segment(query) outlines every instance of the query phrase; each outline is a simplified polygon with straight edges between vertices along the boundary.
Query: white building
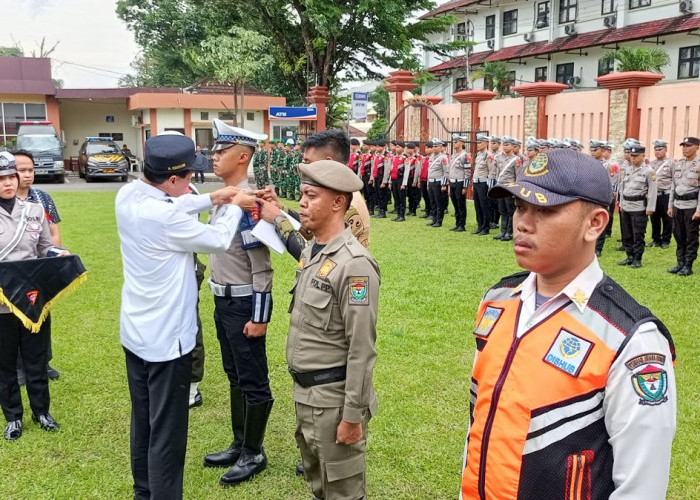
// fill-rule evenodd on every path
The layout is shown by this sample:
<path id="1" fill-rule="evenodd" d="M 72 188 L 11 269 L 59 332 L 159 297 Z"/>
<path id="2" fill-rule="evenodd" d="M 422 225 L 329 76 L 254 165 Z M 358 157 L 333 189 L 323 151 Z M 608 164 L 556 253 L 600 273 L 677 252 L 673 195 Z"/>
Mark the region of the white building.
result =
<path id="1" fill-rule="evenodd" d="M 423 15 L 422 19 L 448 14 L 456 15 L 458 19 L 449 32 L 433 35 L 432 42 L 446 42 L 457 39 L 471 41 L 476 44 L 446 60 L 428 51 L 423 56 L 423 65 L 436 76 L 435 80 L 424 85 L 424 94 L 442 96 L 446 102 L 452 102 L 451 94 L 459 90 L 484 88 L 483 80 L 470 81 L 470 75 L 486 61 L 504 61 L 509 67 L 515 85 L 538 81 L 553 81 L 568 84 L 575 88 L 596 88 L 595 77 L 610 73 L 614 68 L 599 61 L 607 51 L 623 46 L 638 46 L 659 47 L 667 52 L 672 62 L 662 69 L 666 78 L 661 83 L 686 79 L 698 79 L 700 67 L 700 14 L 693 14 L 694 10 L 700 11 L 700 4 L 695 8 L 691 0 L 452 0 Z"/>

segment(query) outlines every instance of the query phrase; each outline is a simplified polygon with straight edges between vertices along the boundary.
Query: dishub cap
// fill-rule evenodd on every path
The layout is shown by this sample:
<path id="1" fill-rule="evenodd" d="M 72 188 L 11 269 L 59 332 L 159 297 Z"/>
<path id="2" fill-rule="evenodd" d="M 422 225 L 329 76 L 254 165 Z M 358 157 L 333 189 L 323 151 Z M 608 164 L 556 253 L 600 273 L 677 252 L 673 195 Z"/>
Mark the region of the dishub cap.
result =
<path id="1" fill-rule="evenodd" d="M 491 198 L 503 198 L 511 195 L 535 205 L 546 206 L 555 206 L 578 200 L 585 200 L 607 207 L 613 198 L 612 188 L 606 170 L 600 168 L 600 162 L 590 156 L 571 149 L 557 149 L 539 153 L 517 177 L 515 182 L 506 184 L 498 184 L 491 189 L 488 194 Z"/>
<path id="2" fill-rule="evenodd" d="M 322 160 L 306 164 L 299 164 L 299 171 L 302 184 L 307 184 L 331 189 L 339 192 L 350 193 L 361 190 L 363 186 L 362 180 L 350 169 L 345 164 L 332 160 Z"/>

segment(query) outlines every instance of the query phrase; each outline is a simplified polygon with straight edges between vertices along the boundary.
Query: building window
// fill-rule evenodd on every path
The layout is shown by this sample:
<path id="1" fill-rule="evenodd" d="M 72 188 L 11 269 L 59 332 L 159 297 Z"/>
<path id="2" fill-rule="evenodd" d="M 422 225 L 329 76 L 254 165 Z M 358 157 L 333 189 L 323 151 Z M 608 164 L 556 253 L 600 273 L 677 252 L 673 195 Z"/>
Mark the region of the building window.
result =
<path id="1" fill-rule="evenodd" d="M 456 25 L 455 41 L 456 40 L 460 40 L 465 41 L 468 39 L 467 36 L 466 24 L 465 22 L 461 22 Z"/>
<path id="2" fill-rule="evenodd" d="M 468 89 L 467 82 L 467 78 L 465 77 L 457 77 L 455 81 L 455 92 L 457 92 Z"/>
<path id="3" fill-rule="evenodd" d="M 246 112 L 246 120 L 249 121 L 254 121 L 255 119 L 255 113 L 253 112 Z"/>
<path id="4" fill-rule="evenodd" d="M 614 11 L 614 0 L 602 0 L 601 7 L 601 15 L 605 15 L 612 14 Z"/>
<path id="5" fill-rule="evenodd" d="M 574 75 L 574 63 L 568 63 L 564 64 L 558 64 L 556 67 L 556 82 L 568 85 L 570 81 Z"/>
<path id="6" fill-rule="evenodd" d="M 544 2 L 539 2 L 537 5 L 536 28 L 539 29 L 544 28 L 549 26 L 549 20 L 550 4 L 549 0 Z"/>
<path id="7" fill-rule="evenodd" d="M 0 103 L 0 146 L 7 142 L 16 140 L 16 135 L 21 121 L 42 121 L 47 119 L 45 103 Z M 14 145 L 8 143 L 9 148 L 14 150 Z"/>
<path id="8" fill-rule="evenodd" d="M 491 40 L 495 38 L 495 15 L 491 15 L 486 17 L 486 22 L 485 39 L 487 40 Z"/>
<path id="9" fill-rule="evenodd" d="M 612 73 L 614 70 L 614 61 L 610 60 L 599 59 L 598 64 L 598 76 L 603 76 Z"/>
<path id="10" fill-rule="evenodd" d="M 503 12 L 503 23 L 502 32 L 504 36 L 508 35 L 517 34 L 517 21 L 518 9 Z"/>
<path id="11" fill-rule="evenodd" d="M 218 114 L 218 119 L 223 120 L 229 120 L 229 121 L 234 119 L 234 115 L 233 112 L 227 111 L 219 111 Z"/>
<path id="12" fill-rule="evenodd" d="M 685 47 L 680 48 L 679 51 L 678 79 L 698 78 L 700 74 L 700 45 Z"/>
<path id="13" fill-rule="evenodd" d="M 559 23 L 561 24 L 575 21 L 577 12 L 577 0 L 560 0 L 559 9 Z"/>
<path id="14" fill-rule="evenodd" d="M 547 69 L 546 65 L 541 67 L 536 67 L 535 70 L 535 77 L 534 81 L 537 82 L 543 82 L 547 81 Z"/>
<path id="15" fill-rule="evenodd" d="M 651 5 L 651 0 L 629 0 L 629 9 L 634 9 L 642 7 L 646 7 Z"/>
<path id="16" fill-rule="evenodd" d="M 208 121 L 209 119 L 209 112 L 205 111 L 201 112 L 200 113 L 200 120 L 203 121 Z"/>

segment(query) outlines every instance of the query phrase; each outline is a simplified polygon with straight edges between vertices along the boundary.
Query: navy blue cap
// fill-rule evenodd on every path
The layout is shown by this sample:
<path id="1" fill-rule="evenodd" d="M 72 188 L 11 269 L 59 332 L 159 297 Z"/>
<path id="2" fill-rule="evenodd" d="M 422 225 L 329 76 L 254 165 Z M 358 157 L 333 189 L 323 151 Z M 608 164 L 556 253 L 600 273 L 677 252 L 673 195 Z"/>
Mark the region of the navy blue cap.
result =
<path id="1" fill-rule="evenodd" d="M 629 149 L 629 154 L 634 155 L 643 154 L 646 152 L 646 148 L 643 145 L 639 144 L 634 144 L 636 145 L 632 145 Z"/>
<path id="2" fill-rule="evenodd" d="M 511 195 L 535 205 L 544 206 L 557 206 L 577 200 L 585 200 L 607 207 L 613 198 L 612 189 L 606 169 L 600 168 L 600 162 L 590 156 L 571 149 L 556 149 L 538 154 L 518 176 L 514 183 L 498 184 L 491 189 L 488 194 L 490 198 L 503 198 Z"/>
<path id="3" fill-rule="evenodd" d="M 169 134 L 161 134 L 149 138 L 145 143 L 145 158 L 144 160 L 145 168 L 154 173 L 167 174 L 173 174 L 187 170 L 193 170 L 195 158 L 195 147 L 194 142 L 190 138 L 180 134 L 173 135 Z"/>
<path id="4" fill-rule="evenodd" d="M 688 145 L 693 145 L 700 146 L 700 139 L 699 139 L 695 137 L 685 137 L 681 143 L 680 144 L 681 146 Z"/>
<path id="5" fill-rule="evenodd" d="M 425 146 L 427 147 L 431 147 L 431 149 L 434 145 L 432 141 L 426 141 Z"/>

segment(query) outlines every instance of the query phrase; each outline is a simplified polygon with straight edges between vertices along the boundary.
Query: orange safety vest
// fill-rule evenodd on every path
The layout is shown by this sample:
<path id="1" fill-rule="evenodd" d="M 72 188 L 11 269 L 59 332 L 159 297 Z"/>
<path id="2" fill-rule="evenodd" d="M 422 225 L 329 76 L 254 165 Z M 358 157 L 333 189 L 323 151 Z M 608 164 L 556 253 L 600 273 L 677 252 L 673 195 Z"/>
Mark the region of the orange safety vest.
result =
<path id="1" fill-rule="evenodd" d="M 518 293 L 512 293 L 530 273 L 524 272 L 504 279 L 487 293 L 479 308 L 475 332 L 478 354 L 473 371 L 470 393 L 470 427 L 465 468 L 463 472 L 462 493 L 464 499 L 495 500 L 520 499 L 555 499 L 578 500 L 607 499 L 614 490 L 612 475 L 613 455 L 604 421 L 603 400 L 609 368 L 640 324 L 653 320 L 667 338 L 674 353 L 671 337 L 664 325 L 607 276 L 597 285 L 583 313 L 570 301 L 556 312 L 535 324 L 520 337 L 515 337 L 522 303 Z"/>

